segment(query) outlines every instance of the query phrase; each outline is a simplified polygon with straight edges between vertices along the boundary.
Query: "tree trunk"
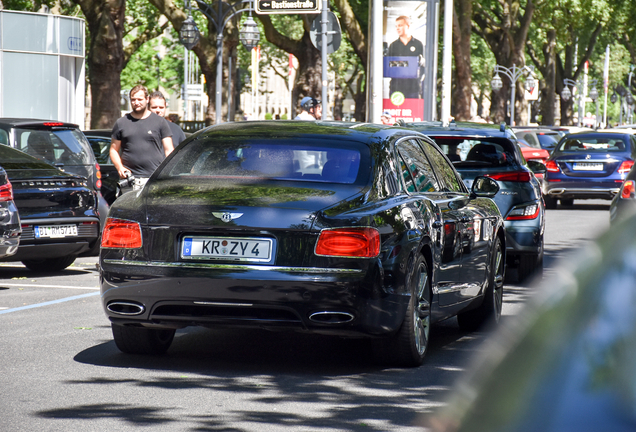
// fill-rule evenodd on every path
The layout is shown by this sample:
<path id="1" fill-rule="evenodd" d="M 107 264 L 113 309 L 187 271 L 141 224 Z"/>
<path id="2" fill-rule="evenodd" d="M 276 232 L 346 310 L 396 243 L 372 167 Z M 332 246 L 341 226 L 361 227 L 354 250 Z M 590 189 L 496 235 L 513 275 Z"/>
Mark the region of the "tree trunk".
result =
<path id="1" fill-rule="evenodd" d="M 527 0 L 522 16 L 518 4 L 512 0 L 501 0 L 499 3 L 502 10 L 495 14 L 491 11 L 484 9 L 480 3 L 474 3 L 476 10 L 474 18 L 477 34 L 484 38 L 493 53 L 498 64 L 510 69 L 514 66 L 521 68 L 525 66 L 525 47 L 531 22 L 535 7 L 532 0 Z M 511 83 L 509 77 L 501 76 L 503 86 L 501 90 L 492 93 L 491 116 L 497 123 L 509 118 L 505 110 L 506 102 L 511 96 Z M 527 103 L 524 97 L 524 89 L 522 80 L 516 80 L 515 100 L 509 110 L 514 110 L 515 124 L 521 124 L 527 123 Z M 496 21 L 495 17 L 501 21 Z M 509 125 L 513 126 L 509 120 Z"/>
<path id="2" fill-rule="evenodd" d="M 547 40 L 543 48 L 543 53 L 545 61 L 545 66 L 542 71 L 545 84 L 541 92 L 541 104 L 540 111 L 542 116 L 541 121 L 542 125 L 555 125 L 555 111 L 556 95 L 555 91 L 556 79 L 556 32 L 553 28 L 547 31 Z"/>
<path id="3" fill-rule="evenodd" d="M 452 98 L 451 113 L 457 121 L 466 121 L 471 119 L 472 82 L 471 57 L 471 37 L 472 15 L 472 0 L 455 0 L 455 10 L 453 16 L 453 35 L 452 39 L 453 53 L 455 64 L 455 77 Z"/>
<path id="4" fill-rule="evenodd" d="M 125 0 L 102 1 L 98 0 L 74 0 L 80 7 L 85 15 L 90 34 L 90 45 L 87 57 L 88 77 L 91 93 L 91 129 L 112 128 L 116 120 L 121 117 L 120 93 L 121 89 L 120 78 L 124 65 L 123 37 L 125 16 Z"/>
<path id="5" fill-rule="evenodd" d="M 299 64 L 295 79 L 292 95 L 292 99 L 297 103 L 291 106 L 291 116 L 292 120 L 296 115 L 297 109 L 300 108 L 298 104 L 302 97 L 309 96 L 317 99 L 321 99 L 322 86 L 321 77 L 322 73 L 321 64 L 321 52 L 314 47 L 311 41 L 309 33 L 310 25 L 309 17 L 303 16 L 304 33 L 300 40 L 291 39 L 281 34 L 273 25 L 268 15 L 259 15 L 258 18 L 262 22 L 267 40 L 274 45 L 283 50 L 294 55 L 297 59 Z M 323 112 L 327 112 L 326 108 Z"/>

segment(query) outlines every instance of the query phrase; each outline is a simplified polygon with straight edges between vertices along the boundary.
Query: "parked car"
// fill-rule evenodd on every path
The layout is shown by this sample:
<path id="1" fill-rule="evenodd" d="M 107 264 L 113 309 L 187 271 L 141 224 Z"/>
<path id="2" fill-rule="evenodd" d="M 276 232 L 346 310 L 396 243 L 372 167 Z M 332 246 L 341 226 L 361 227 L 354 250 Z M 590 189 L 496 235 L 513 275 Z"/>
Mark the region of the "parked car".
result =
<path id="1" fill-rule="evenodd" d="M 604 132 L 592 132 L 590 133 L 571 134 L 562 138 L 546 164 L 547 170 L 544 186 L 544 200 L 547 208 L 556 208 L 558 199 L 563 206 L 572 206 L 574 199 L 602 199 L 611 200 L 619 191 L 621 185 L 634 164 L 634 160 L 636 156 L 636 136 L 626 133 Z"/>
<path id="2" fill-rule="evenodd" d="M 601 431 L 624 432 L 633 431 L 636 423 L 636 374 L 634 356 L 636 349 L 636 277 L 634 269 L 636 218 L 632 217 L 611 228 L 594 243 L 580 250 L 559 268 L 544 286 L 535 287 L 536 294 L 526 306 L 479 349 L 439 410 L 420 422 L 432 432 L 484 431 L 528 432 Z"/>
<path id="3" fill-rule="evenodd" d="M 505 220 L 507 253 L 509 267 L 516 267 L 519 279 L 525 279 L 532 273 L 543 270 L 544 230 L 545 223 L 544 210 L 540 184 L 533 171 L 540 175 L 545 172 L 545 167 L 540 162 L 524 160 L 516 143 L 516 138 L 512 130 L 504 125 L 498 126 L 478 123 L 460 122 L 445 126 L 438 122 L 409 123 L 407 126 L 431 137 L 444 152 L 462 177 L 468 188 L 477 176 L 486 175 L 496 180 L 501 188 L 494 198 Z"/>
<path id="4" fill-rule="evenodd" d="M 102 174 L 102 194 L 109 205 L 115 201 L 117 193 L 117 184 L 120 179 L 117 170 L 110 159 L 110 149 L 112 129 L 97 129 L 95 130 L 89 130 L 84 132 L 96 159 L 101 168 Z"/>
<path id="5" fill-rule="evenodd" d="M 529 145 L 526 141 L 522 139 L 518 139 L 517 141 L 523 156 L 526 161 L 532 160 L 540 162 L 545 165 L 551 153 L 546 150 L 541 148 L 536 148 Z"/>
<path id="6" fill-rule="evenodd" d="M 0 258 L 16 254 L 18 248 L 21 232 L 21 226 L 18 211 L 14 201 L 13 188 L 6 171 L 0 166 Z"/>
<path id="7" fill-rule="evenodd" d="M 262 121 L 226 123 L 199 132 L 194 139 L 185 140 L 158 168 L 139 194 L 124 194 L 113 204 L 104 232 L 100 257 L 102 302 L 118 348 L 125 353 L 162 353 L 170 347 L 176 329 L 192 325 L 214 327 L 251 327 L 305 331 L 344 337 L 373 337 L 377 355 L 407 367 L 421 364 L 428 348 L 430 323 L 457 315 L 460 327 L 473 330 L 488 321 L 498 321 L 501 313 L 506 240 L 500 211 L 490 198 L 498 192 L 497 183 L 488 177 L 476 177 L 470 191 L 461 181 L 456 171 L 431 140 L 414 131 L 380 125 L 320 122 Z"/>
<path id="8" fill-rule="evenodd" d="M 86 177 L 88 187 L 98 192 L 100 219 L 103 226 L 109 209 L 108 203 L 99 193 L 102 186 L 102 174 L 98 163 L 94 156 L 89 143 L 77 125 L 63 122 L 20 118 L 0 118 L 0 144 L 4 144 L 24 152 L 69 173 Z M 99 247 L 85 254 L 91 256 L 97 256 L 99 252 Z"/>
<path id="9" fill-rule="evenodd" d="M 89 187 L 85 177 L 64 172 L 34 157 L 5 145 L 0 145 L 0 160 L 12 185 L 14 200 L 19 213 L 22 232 L 18 249 L 14 255 L 2 258 L 1 261 L 20 261 L 28 268 L 35 271 L 59 271 L 71 265 L 80 254 L 99 247 L 100 223 L 97 208 L 97 192 Z"/>
<path id="10" fill-rule="evenodd" d="M 619 191 L 612 200 L 610 206 L 610 223 L 614 225 L 622 220 L 627 218 L 636 212 L 636 168 L 632 167 L 626 178 L 621 185 Z"/>
<path id="11" fill-rule="evenodd" d="M 541 128 L 517 127 L 512 129 L 518 138 L 523 140 L 528 143 L 528 145 L 537 149 L 543 149 L 549 152 L 552 151 L 558 142 L 562 135 L 557 131 L 547 128 Z"/>

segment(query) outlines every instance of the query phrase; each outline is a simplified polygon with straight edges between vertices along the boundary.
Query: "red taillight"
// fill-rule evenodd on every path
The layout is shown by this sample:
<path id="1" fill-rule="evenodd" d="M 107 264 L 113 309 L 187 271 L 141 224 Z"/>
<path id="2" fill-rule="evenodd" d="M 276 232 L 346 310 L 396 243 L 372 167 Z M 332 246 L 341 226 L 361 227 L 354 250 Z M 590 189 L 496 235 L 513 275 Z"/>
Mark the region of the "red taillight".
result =
<path id="1" fill-rule="evenodd" d="M 513 208 L 506 220 L 527 220 L 534 219 L 538 217 L 540 213 L 540 205 L 536 204 L 529 205 L 523 206 Z"/>
<path id="2" fill-rule="evenodd" d="M 101 179 L 102 177 L 100 167 L 98 163 L 95 163 L 95 168 L 96 170 L 95 175 L 97 180 L 96 181 L 96 189 L 99 190 L 100 190 L 102 185 L 102 181 Z"/>
<path id="3" fill-rule="evenodd" d="M 107 218 L 105 226 L 102 233 L 102 241 L 101 246 L 104 248 L 142 248 L 142 236 L 139 223 L 132 221 L 111 218 Z"/>
<path id="4" fill-rule="evenodd" d="M 340 229 L 323 230 L 320 235 L 315 250 L 316 255 L 325 256 L 357 257 L 366 258 L 376 257 L 379 253 L 380 249 L 380 236 L 378 231 L 373 228 L 338 228 Z"/>
<path id="5" fill-rule="evenodd" d="M 636 196 L 636 185 L 634 181 L 635 180 L 626 180 L 623 184 L 621 190 L 621 198 L 626 199 L 635 198 Z"/>
<path id="6" fill-rule="evenodd" d="M 560 170 L 556 162 L 557 161 L 551 160 L 549 161 L 547 161 L 546 166 L 547 171 L 552 172 L 559 172 Z"/>
<path id="7" fill-rule="evenodd" d="M 12 186 L 11 184 L 8 180 L 5 185 L 0 186 L 0 202 L 3 202 L 13 200 L 13 195 Z"/>
<path id="8" fill-rule="evenodd" d="M 49 127 L 53 127 L 62 126 L 65 124 L 61 122 L 44 122 L 43 125 Z"/>
<path id="9" fill-rule="evenodd" d="M 531 180 L 531 176 L 530 172 L 524 171 L 515 171 L 513 172 L 507 172 L 491 174 L 485 175 L 495 180 L 503 181 L 520 182 L 528 182 Z"/>
<path id="10" fill-rule="evenodd" d="M 630 160 L 622 162 L 622 163 L 618 169 L 618 173 L 621 174 L 625 174 L 629 172 L 632 168 L 634 164 L 634 161 L 633 161 Z"/>

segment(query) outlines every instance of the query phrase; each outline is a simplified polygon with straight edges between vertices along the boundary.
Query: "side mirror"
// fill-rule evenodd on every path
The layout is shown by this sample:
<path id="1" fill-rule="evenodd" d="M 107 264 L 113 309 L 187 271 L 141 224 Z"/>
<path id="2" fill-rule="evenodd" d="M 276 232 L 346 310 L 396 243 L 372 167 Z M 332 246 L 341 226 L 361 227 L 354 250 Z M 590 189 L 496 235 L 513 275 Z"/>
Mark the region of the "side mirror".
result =
<path id="1" fill-rule="evenodd" d="M 544 174 L 548 171 L 547 170 L 546 166 L 542 163 L 537 161 L 531 160 L 527 161 L 528 167 L 533 173 L 538 174 Z"/>
<path id="2" fill-rule="evenodd" d="M 496 181 L 489 177 L 483 176 L 479 176 L 474 179 L 471 190 L 471 195 L 475 197 L 483 197 L 492 198 L 498 193 L 500 189 L 499 185 Z"/>

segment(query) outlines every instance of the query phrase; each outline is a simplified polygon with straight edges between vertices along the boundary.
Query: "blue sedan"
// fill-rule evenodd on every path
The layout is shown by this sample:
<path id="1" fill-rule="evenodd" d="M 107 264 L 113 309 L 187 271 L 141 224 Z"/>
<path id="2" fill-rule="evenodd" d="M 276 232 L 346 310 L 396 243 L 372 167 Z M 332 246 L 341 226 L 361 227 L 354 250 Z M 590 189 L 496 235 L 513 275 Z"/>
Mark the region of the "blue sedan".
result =
<path id="1" fill-rule="evenodd" d="M 574 199 L 604 199 L 611 200 L 618 192 L 624 180 L 634 164 L 636 149 L 636 136 L 626 133 L 604 132 L 593 132 L 568 135 L 561 139 L 546 164 L 547 171 L 544 186 L 544 200 L 547 208 L 556 208 L 558 199 L 563 206 L 571 206 Z"/>

